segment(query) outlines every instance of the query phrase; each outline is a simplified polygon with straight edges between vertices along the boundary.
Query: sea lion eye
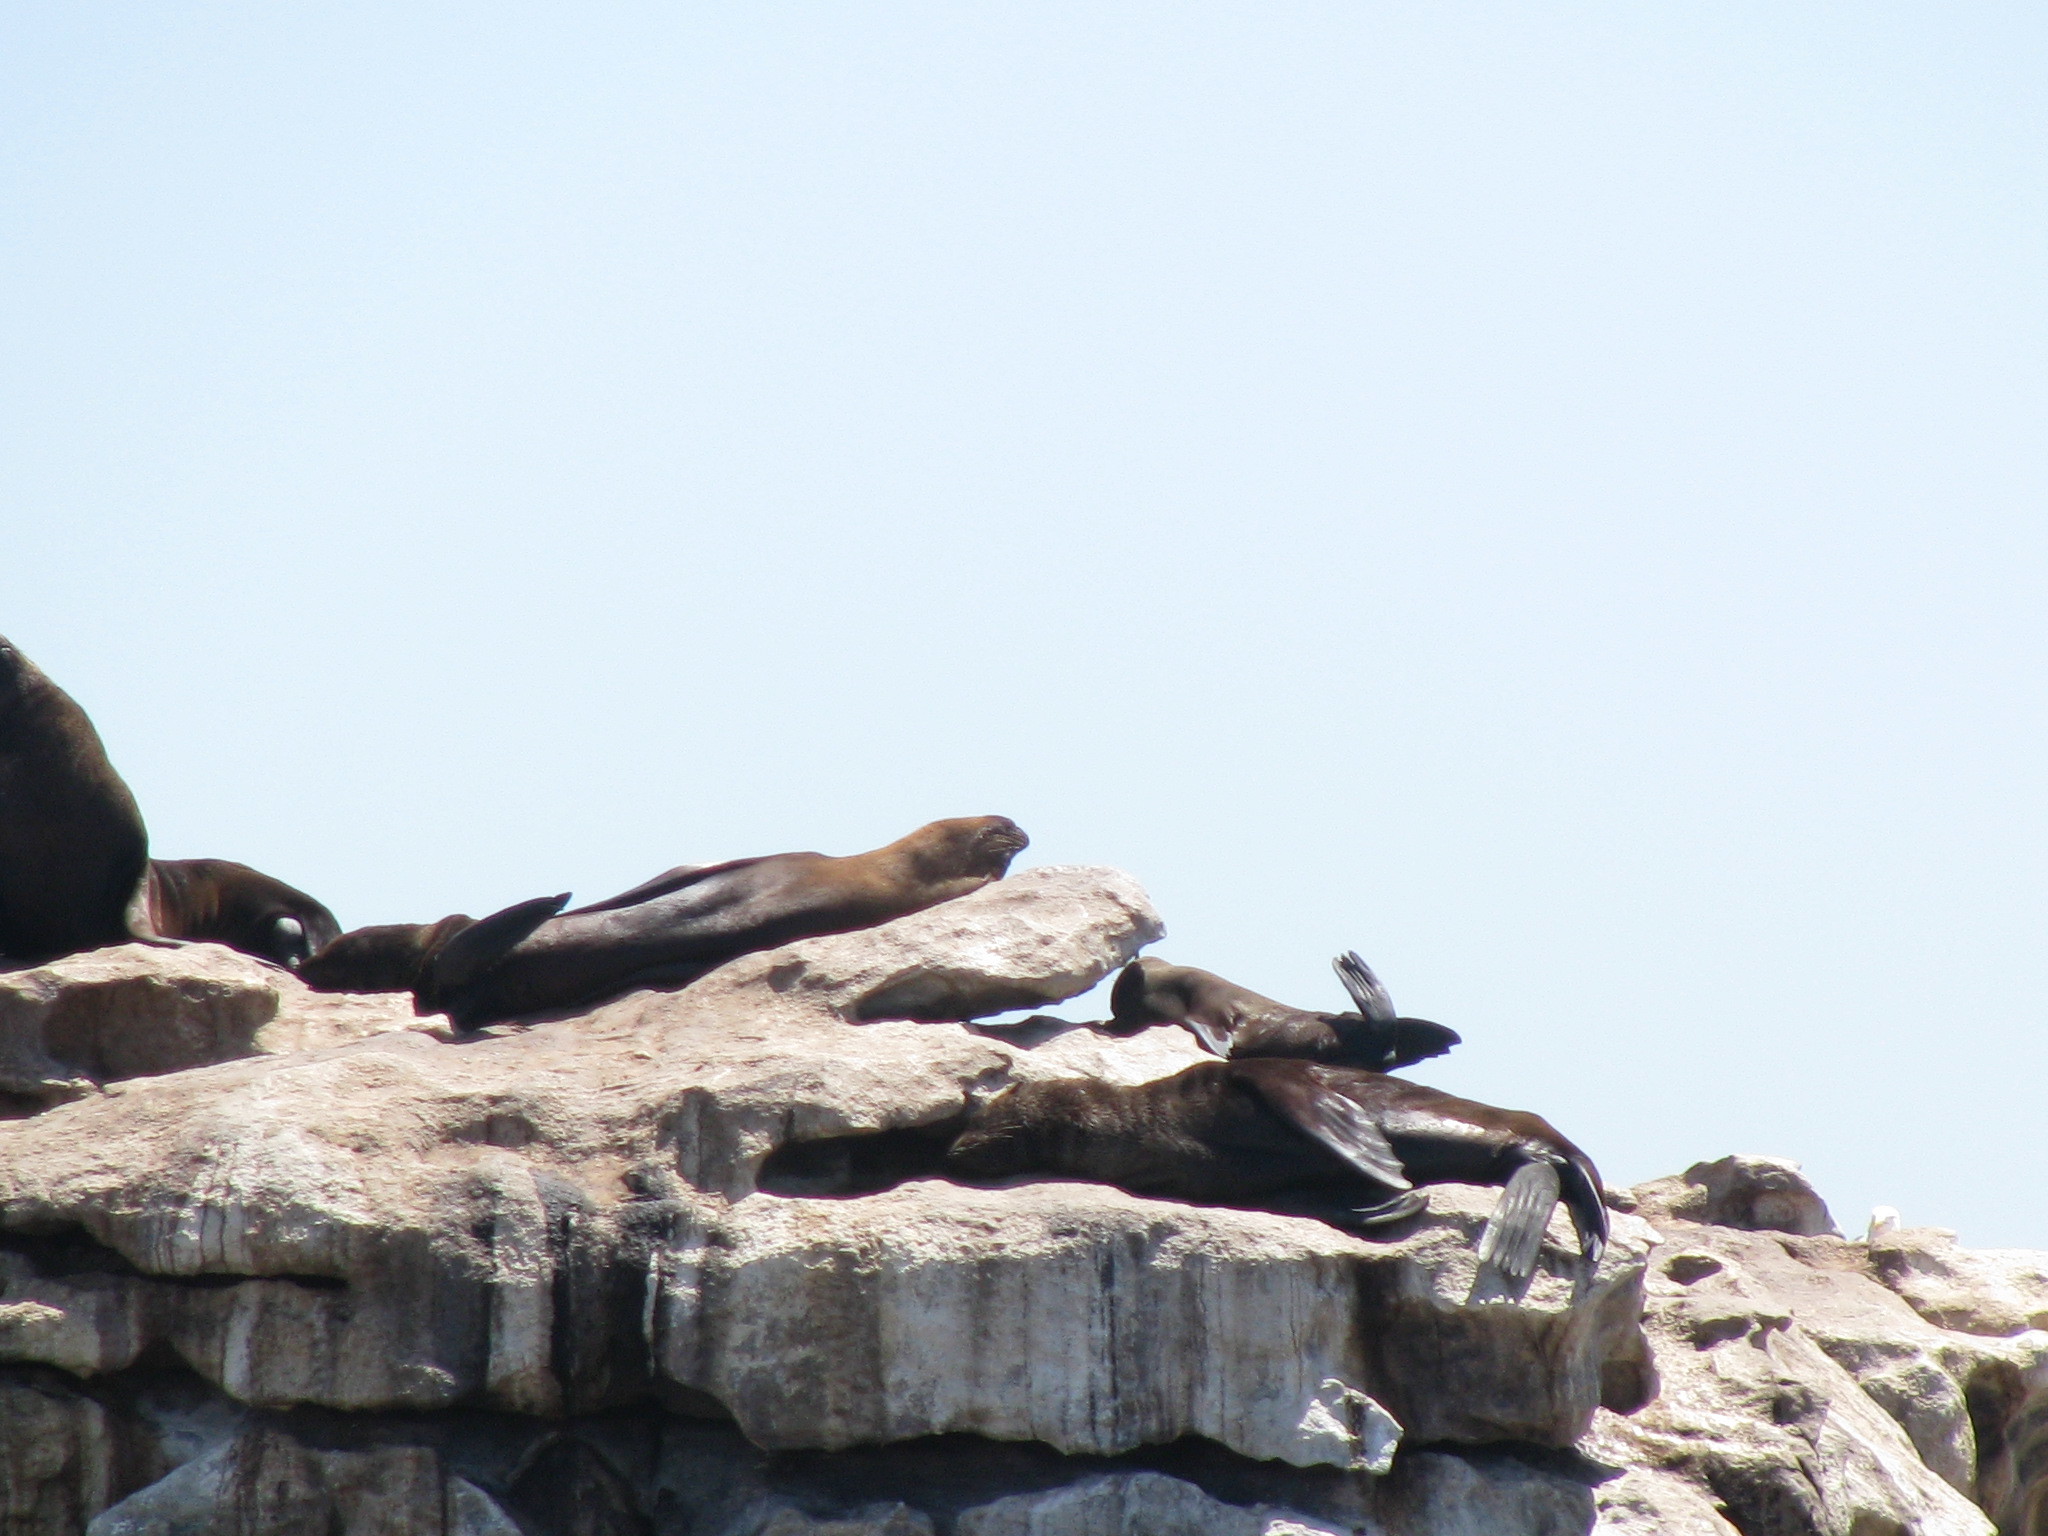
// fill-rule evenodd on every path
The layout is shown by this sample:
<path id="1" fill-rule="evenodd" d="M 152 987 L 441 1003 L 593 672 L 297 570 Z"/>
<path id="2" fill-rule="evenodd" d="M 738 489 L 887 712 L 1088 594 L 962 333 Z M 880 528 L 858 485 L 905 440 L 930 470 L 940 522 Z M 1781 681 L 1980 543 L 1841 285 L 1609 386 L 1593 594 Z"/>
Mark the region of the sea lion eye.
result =
<path id="1" fill-rule="evenodd" d="M 295 967 L 309 952 L 303 924 L 296 918 L 289 916 L 281 916 L 275 920 L 272 926 L 272 935 L 277 954 L 289 965 Z"/>

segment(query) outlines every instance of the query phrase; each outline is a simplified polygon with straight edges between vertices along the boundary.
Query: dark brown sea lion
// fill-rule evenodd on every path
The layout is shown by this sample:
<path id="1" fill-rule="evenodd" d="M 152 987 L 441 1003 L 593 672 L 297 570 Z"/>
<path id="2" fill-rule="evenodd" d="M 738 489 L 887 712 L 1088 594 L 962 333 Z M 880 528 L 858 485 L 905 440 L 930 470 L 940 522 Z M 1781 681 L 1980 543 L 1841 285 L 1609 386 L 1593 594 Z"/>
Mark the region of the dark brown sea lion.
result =
<path id="1" fill-rule="evenodd" d="M 147 898 L 153 929 L 163 937 L 217 943 L 296 969 L 315 951 L 340 935 L 339 925 L 328 908 L 310 896 L 244 864 L 225 860 L 149 860 Z"/>
<path id="2" fill-rule="evenodd" d="M 1590 1159 L 1539 1116 L 1464 1100 L 1401 1078 L 1300 1060 L 1268 1059 L 1203 1063 L 1157 1081 L 1125 1087 L 1090 1079 L 1028 1082 L 1011 1087 L 975 1109 L 944 1156 L 949 1172 L 973 1179 L 1037 1173 L 1105 1182 L 1138 1194 L 1313 1214 L 1342 1227 L 1379 1225 L 1412 1214 L 1423 1202 L 1416 1185 L 1447 1182 L 1506 1185 L 1480 1240 L 1481 1277 L 1514 1290 L 1530 1277 L 1550 1212 L 1563 1194 L 1589 1268 L 1597 1264 L 1608 1234 L 1602 1182 Z"/>
<path id="3" fill-rule="evenodd" d="M 474 925 L 474 919 L 457 913 L 432 924 L 395 924 L 370 926 L 348 931 L 326 943 L 297 967 L 298 977 L 315 990 L 331 992 L 410 992 L 419 984 L 424 967 L 455 935 Z"/>
<path id="4" fill-rule="evenodd" d="M 1461 1042 L 1458 1033 L 1431 1021 L 1397 1017 L 1385 988 L 1355 951 L 1335 958 L 1333 965 L 1359 1011 L 1334 1015 L 1294 1008 L 1248 990 L 1210 972 L 1149 957 L 1134 960 L 1123 970 L 1111 993 L 1112 1032 L 1125 1034 L 1155 1023 L 1180 1023 L 1215 1055 L 1236 1059 L 1251 1057 L 1297 1057 L 1388 1072 L 1443 1053 Z"/>
<path id="5" fill-rule="evenodd" d="M 155 939 L 146 904 L 147 834 L 136 801 L 108 759 L 98 733 L 83 710 L 17 649 L 0 637 L 0 954 L 14 961 L 40 961 L 102 946 Z"/>
<path id="6" fill-rule="evenodd" d="M 1029 838 L 1005 816 L 937 820 L 880 849 L 844 858 L 809 852 L 787 853 L 702 867 L 682 867 L 606 901 L 562 913 L 567 896 L 531 900 L 481 920 L 450 939 L 427 959 L 414 992 L 420 1012 L 443 1011 L 465 1029 L 520 1015 L 584 1004 L 643 986 L 682 984 L 739 955 L 809 937 L 870 927 L 969 893 L 1001 877 Z"/>

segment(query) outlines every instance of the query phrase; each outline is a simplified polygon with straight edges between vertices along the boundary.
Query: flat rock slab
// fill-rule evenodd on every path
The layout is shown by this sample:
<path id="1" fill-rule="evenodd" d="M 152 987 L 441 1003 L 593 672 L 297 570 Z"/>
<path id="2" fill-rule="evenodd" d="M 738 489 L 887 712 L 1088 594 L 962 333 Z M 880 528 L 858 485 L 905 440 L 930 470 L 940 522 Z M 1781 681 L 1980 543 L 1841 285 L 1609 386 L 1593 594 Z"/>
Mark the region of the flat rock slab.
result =
<path id="1" fill-rule="evenodd" d="M 171 1073 L 254 1055 L 315 1049 L 393 1029 L 432 1028 L 413 1014 L 409 994 L 337 995 L 312 992 L 287 971 L 219 945 L 198 942 L 168 949 L 131 944 L 78 954 L 41 966 L 0 972 L 0 1096 L 19 1114 L 90 1095 L 108 1082 Z"/>
<path id="2" fill-rule="evenodd" d="M 1496 1192 L 1433 1188 L 1428 1212 L 1368 1243 L 1313 1220 L 1142 1200 L 1097 1186 L 1052 1182 L 973 1190 L 926 1178 L 862 1198 L 801 1198 L 761 1190 L 763 1163 L 788 1144 L 941 1125 L 1019 1075 L 1161 1075 L 1202 1058 L 1185 1030 L 1159 1028 L 1128 1042 L 1070 1028 L 1028 1049 L 972 1025 L 931 1019 L 1058 1002 L 1095 984 L 1161 931 L 1141 889 L 1117 871 L 1030 870 L 898 923 L 744 957 L 678 991 L 634 993 L 587 1012 L 461 1038 L 369 998 L 343 1027 L 281 972 L 256 978 L 278 1004 L 266 1022 L 216 1033 L 240 1058 L 148 1075 L 95 1076 L 76 1099 L 0 1128 L 0 1360 L 109 1380 L 167 1352 L 231 1400 L 277 1411 L 303 1405 L 365 1413 L 480 1406 L 543 1417 L 651 1399 L 732 1419 L 762 1447 L 840 1447 L 963 1432 L 1105 1455 L 1197 1434 L 1258 1459 L 1384 1469 L 1396 1441 L 1573 1443 L 1601 1400 L 1632 1407 L 1649 1386 L 1637 1316 L 1650 1229 L 1624 1219 L 1598 1274 L 1581 1278 L 1562 1217 L 1524 1303 L 1474 1303 L 1472 1243 Z M 189 976 L 192 951 L 117 951 L 122 963 Z M 354 1038 L 285 1049 L 288 1032 L 326 1027 Z"/>

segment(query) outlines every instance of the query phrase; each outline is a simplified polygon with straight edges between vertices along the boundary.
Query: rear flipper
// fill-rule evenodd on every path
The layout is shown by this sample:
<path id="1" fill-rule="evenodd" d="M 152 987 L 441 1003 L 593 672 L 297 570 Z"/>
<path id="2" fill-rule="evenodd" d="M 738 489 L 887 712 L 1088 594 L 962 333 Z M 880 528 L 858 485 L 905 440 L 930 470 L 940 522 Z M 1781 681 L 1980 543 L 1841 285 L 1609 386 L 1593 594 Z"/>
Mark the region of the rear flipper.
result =
<path id="1" fill-rule="evenodd" d="M 445 1011 L 454 995 L 483 976 L 517 945 L 563 908 L 569 898 L 569 892 L 519 903 L 482 919 L 457 933 L 439 952 L 430 956 L 414 989 L 416 1011 L 423 1013 Z"/>
<path id="2" fill-rule="evenodd" d="M 1430 1021 L 1402 1018 L 1382 1022 L 1363 1018 L 1356 1014 L 1322 1014 L 1315 1016 L 1335 1032 L 1337 1050 L 1323 1059 L 1376 1072 L 1391 1072 L 1445 1052 L 1462 1041 L 1456 1032 Z"/>
<path id="3" fill-rule="evenodd" d="M 1589 1162 L 1578 1156 L 1568 1160 L 1562 1171 L 1563 1197 L 1576 1232 L 1588 1276 L 1599 1266 L 1609 1232 L 1608 1214 L 1599 1177 Z"/>
<path id="4" fill-rule="evenodd" d="M 1548 1221 L 1561 1193 L 1558 1168 L 1547 1160 L 1524 1164 L 1509 1180 L 1481 1234 L 1478 1245 L 1479 1270 L 1475 1290 L 1521 1294 L 1532 1274 Z"/>
<path id="5" fill-rule="evenodd" d="M 1455 1030 L 1431 1021 L 1403 1017 L 1394 1020 L 1383 1029 L 1387 1063 L 1379 1070 L 1392 1071 L 1447 1052 L 1463 1040 Z"/>

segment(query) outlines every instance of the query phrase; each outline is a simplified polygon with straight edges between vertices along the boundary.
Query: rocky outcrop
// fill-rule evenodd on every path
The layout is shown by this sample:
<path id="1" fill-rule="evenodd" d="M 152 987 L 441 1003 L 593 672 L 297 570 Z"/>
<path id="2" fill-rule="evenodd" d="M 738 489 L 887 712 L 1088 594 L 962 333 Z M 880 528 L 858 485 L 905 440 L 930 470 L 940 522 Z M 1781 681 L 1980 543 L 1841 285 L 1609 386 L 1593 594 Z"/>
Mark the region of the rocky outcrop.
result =
<path id="1" fill-rule="evenodd" d="M 303 1051 L 419 1024 L 405 996 L 359 997 L 313 993 L 283 969 L 215 944 L 189 944 L 170 951 L 131 945 L 77 954 L 40 967 L 0 973 L 0 1113 L 24 1114 L 90 1095 L 110 1082 L 176 1072 L 252 1055 Z"/>
<path id="2" fill-rule="evenodd" d="M 2038 1535 L 2048 1488 L 2039 1424 L 2048 1408 L 2048 1335 L 2028 1326 L 2048 1300 L 2041 1255 L 1968 1256 L 1944 1234 L 1922 1229 L 1855 1243 L 1836 1235 L 1824 1204 L 1789 1161 L 1730 1157 L 1613 1196 L 1656 1227 L 1645 1318 L 1663 1390 L 1655 1401 L 1631 1417 L 1601 1413 L 1581 1450 L 1626 1474 L 1601 1486 L 1601 1529 L 1632 1533 L 1914 1533 L 1918 1536 Z M 1986 1282 L 1974 1303 L 1965 1276 Z M 1954 1326 L 1963 1320 L 1999 1324 L 1970 1331 Z"/>
<path id="3" fill-rule="evenodd" d="M 1160 933 L 1142 890 L 1114 870 L 1036 869 L 886 926 L 744 957 L 679 990 L 635 993 L 586 1012 L 460 1036 L 401 997 L 331 998 L 212 946 L 110 950 L 0 977 L 0 1061 L 18 1118 L 0 1123 L 0 1534 L 306 1531 L 806 1533 L 1377 1532 L 1405 1536 L 1667 1530 L 1872 1534 L 1987 1530 L 1972 1499 L 2031 1532 L 2039 1365 L 2029 1327 L 2048 1305 L 2030 1256 L 1973 1257 L 1925 1232 L 1847 1243 L 1792 1164 L 1734 1158 L 1617 1195 L 1614 1243 L 1591 1275 L 1561 1214 L 1520 1303 L 1476 1297 L 1474 1241 L 1497 1192 L 1434 1186 L 1425 1212 L 1366 1241 L 1306 1218 L 1177 1204 L 1054 1179 L 975 1189 L 935 1177 L 937 1149 L 970 1102 L 1020 1078 L 1090 1075 L 1144 1082 L 1203 1058 L 1177 1026 L 1120 1038 L 1045 1017 L 1003 1027 L 971 1020 L 1076 995 Z"/>

